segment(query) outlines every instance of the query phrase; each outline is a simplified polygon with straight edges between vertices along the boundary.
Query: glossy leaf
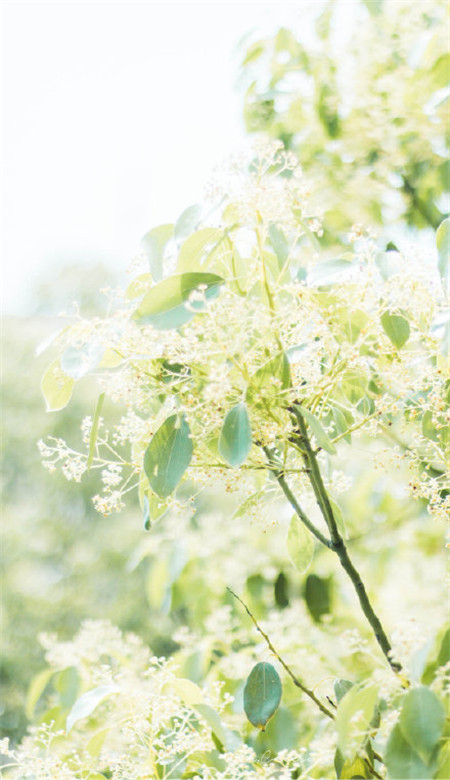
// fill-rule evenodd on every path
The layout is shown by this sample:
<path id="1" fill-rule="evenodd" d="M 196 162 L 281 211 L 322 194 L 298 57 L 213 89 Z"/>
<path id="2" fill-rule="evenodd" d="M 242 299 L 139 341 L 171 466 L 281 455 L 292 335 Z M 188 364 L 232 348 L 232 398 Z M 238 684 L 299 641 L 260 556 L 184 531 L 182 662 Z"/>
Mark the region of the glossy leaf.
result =
<path id="1" fill-rule="evenodd" d="M 176 240 L 178 241 L 190 235 L 196 228 L 199 222 L 202 211 L 202 207 L 201 204 L 193 204 L 184 210 L 176 222 L 174 229 L 174 235 Z"/>
<path id="2" fill-rule="evenodd" d="M 331 454 L 336 454 L 336 448 L 332 443 L 318 418 L 310 412 L 297 404 L 296 408 L 308 424 L 316 439 L 318 446 Z"/>
<path id="3" fill-rule="evenodd" d="M 421 758 L 405 738 L 398 723 L 391 733 L 385 750 L 384 761 L 387 768 L 389 777 L 394 779 L 399 777 L 403 780 L 430 780 L 433 776 L 433 772 Z"/>
<path id="4" fill-rule="evenodd" d="M 282 691 L 282 685 L 278 673 L 271 663 L 262 662 L 257 664 L 252 670 L 246 682 L 244 690 L 244 709 L 248 719 L 253 725 L 264 731 L 267 723 L 278 707 L 281 699 Z"/>
<path id="5" fill-rule="evenodd" d="M 182 245 L 178 256 L 177 269 L 179 273 L 183 273 L 191 271 L 199 271 L 204 270 L 208 262 L 208 257 L 209 253 L 207 249 L 211 250 L 223 237 L 223 230 L 216 228 L 205 228 L 195 232 L 186 239 Z"/>
<path id="6" fill-rule="evenodd" d="M 152 277 L 156 281 L 161 280 L 163 276 L 163 260 L 165 249 L 168 243 L 172 239 L 174 232 L 174 224 L 163 224 L 154 228 L 145 234 L 141 241 L 141 244 L 149 259 L 149 265 Z"/>
<path id="7" fill-rule="evenodd" d="M 287 537 L 286 545 L 288 554 L 295 568 L 301 573 L 305 573 L 309 567 L 313 558 L 314 552 L 314 540 L 311 534 L 306 528 L 300 520 L 294 513 L 291 520 Z"/>
<path id="8" fill-rule="evenodd" d="M 394 346 L 400 349 L 408 341 L 410 334 L 410 327 L 406 318 L 398 314 L 393 314 L 387 311 L 385 311 L 381 316 L 381 324 L 386 334 Z"/>
<path id="9" fill-rule="evenodd" d="M 410 745 L 423 758 L 427 761 L 441 736 L 445 721 L 445 709 L 435 693 L 423 685 L 410 691 L 404 698 L 399 723 L 403 735 Z"/>
<path id="10" fill-rule="evenodd" d="M 41 390 L 45 400 L 47 411 L 57 411 L 62 409 L 66 406 L 70 399 L 72 394 L 74 383 L 74 379 L 66 374 L 61 368 L 58 358 L 48 368 L 44 374 L 41 383 Z"/>
<path id="11" fill-rule="evenodd" d="M 436 241 L 438 252 L 438 266 L 439 272 L 443 281 L 447 281 L 449 279 L 450 269 L 450 218 L 446 218 L 439 226 L 436 233 Z"/>
<path id="12" fill-rule="evenodd" d="M 184 416 L 173 415 L 166 419 L 153 436 L 146 450 L 144 457 L 144 470 L 152 488 L 158 496 L 165 498 L 173 492 L 189 465 L 193 454 L 193 448 L 189 426 Z"/>
<path id="13" fill-rule="evenodd" d="M 201 288 L 203 297 L 207 300 L 216 298 L 225 279 L 214 274 L 195 272 L 175 275 L 156 284 L 144 297 L 132 318 L 140 324 L 151 324 L 155 329 L 163 330 L 177 328 L 190 321 L 196 313 L 204 310 L 206 304 L 201 300 L 193 302 L 187 306 L 190 296 Z"/>
<path id="14" fill-rule="evenodd" d="M 239 403 L 230 410 L 226 416 L 221 431 L 219 441 L 219 452 L 223 459 L 232 467 L 239 467 L 246 459 L 252 444 L 251 429 L 247 409 L 244 403 Z"/>
<path id="15" fill-rule="evenodd" d="M 78 721 L 87 718 L 92 714 L 99 704 L 112 694 L 120 692 L 120 688 L 114 684 L 107 684 L 96 688 L 82 695 L 75 703 L 67 718 L 66 727 L 68 733 Z"/>

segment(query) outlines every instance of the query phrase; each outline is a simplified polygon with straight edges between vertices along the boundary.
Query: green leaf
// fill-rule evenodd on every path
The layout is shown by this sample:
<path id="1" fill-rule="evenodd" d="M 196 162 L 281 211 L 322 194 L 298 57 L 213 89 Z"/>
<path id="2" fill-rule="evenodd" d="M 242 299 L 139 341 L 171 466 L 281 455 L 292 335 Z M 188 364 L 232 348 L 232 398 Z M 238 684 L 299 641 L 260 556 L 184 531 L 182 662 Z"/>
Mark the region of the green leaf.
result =
<path id="1" fill-rule="evenodd" d="M 174 224 L 162 224 L 146 233 L 142 239 L 141 244 L 149 259 L 149 265 L 152 276 L 155 281 L 161 280 L 163 276 L 163 260 L 165 249 L 169 241 L 173 238 L 174 228 Z"/>
<path id="2" fill-rule="evenodd" d="M 199 222 L 202 211 L 202 207 L 201 204 L 193 204 L 184 210 L 176 222 L 174 230 L 174 236 L 177 241 L 186 237 L 192 233 L 196 228 Z"/>
<path id="3" fill-rule="evenodd" d="M 179 416 L 175 414 L 166 419 L 153 436 L 146 450 L 144 457 L 144 470 L 152 488 L 158 496 L 165 498 L 173 492 L 189 465 L 193 454 L 193 448 L 189 426 L 184 415 Z"/>
<path id="4" fill-rule="evenodd" d="M 30 720 L 32 720 L 34 715 L 35 709 L 38 702 L 45 690 L 50 680 L 55 673 L 54 669 L 45 669 L 36 675 L 33 679 L 31 683 L 27 694 L 25 710 L 26 717 Z"/>
<path id="5" fill-rule="evenodd" d="M 381 316 L 381 324 L 386 334 L 395 347 L 399 349 L 408 341 L 410 334 L 410 328 L 408 320 L 401 315 L 395 314 L 385 311 Z"/>
<path id="6" fill-rule="evenodd" d="M 307 607 L 311 615 L 316 622 L 319 622 L 324 615 L 330 613 L 331 605 L 331 595 L 330 580 L 311 574 L 306 579 L 304 594 Z"/>
<path id="7" fill-rule="evenodd" d="M 100 417 L 103 404 L 105 396 L 105 393 L 101 393 L 98 399 L 93 419 L 92 427 L 90 435 L 89 444 L 89 452 L 87 461 L 86 465 L 88 470 L 91 466 L 93 461 L 97 439 Z"/>
<path id="8" fill-rule="evenodd" d="M 131 300 L 141 297 L 151 286 L 153 277 L 152 273 L 144 273 L 136 277 L 131 281 L 126 290 L 126 299 Z"/>
<path id="9" fill-rule="evenodd" d="M 424 763 L 405 738 L 398 723 L 392 731 L 387 744 L 384 759 L 388 772 L 389 777 L 394 779 L 399 777 L 403 780 L 429 780 L 433 777 L 433 773 L 429 767 Z"/>
<path id="10" fill-rule="evenodd" d="M 104 346 L 96 342 L 87 342 L 79 346 L 69 346 L 62 355 L 60 361 L 60 365 L 63 371 L 69 376 L 77 380 L 96 368 L 101 361 L 104 353 Z"/>
<path id="11" fill-rule="evenodd" d="M 74 383 L 74 379 L 68 376 L 61 368 L 58 358 L 48 368 L 44 374 L 41 383 L 41 390 L 45 400 L 47 411 L 57 411 L 62 409 L 66 406 L 70 399 L 72 394 Z"/>
<path id="12" fill-rule="evenodd" d="M 449 279 L 450 271 L 450 218 L 446 218 L 439 226 L 436 233 L 436 241 L 438 252 L 438 269 L 442 279 L 445 283 Z"/>
<path id="13" fill-rule="evenodd" d="M 252 445 L 251 428 L 249 419 L 247 409 L 244 403 L 240 403 L 235 406 L 227 413 L 221 431 L 219 439 L 219 452 L 223 459 L 232 467 L 239 467 L 246 459 Z"/>
<path id="14" fill-rule="evenodd" d="M 319 419 L 310 412 L 297 404 L 296 408 L 308 424 L 312 431 L 316 439 L 318 446 L 331 454 L 336 454 L 336 447 L 332 444 Z"/>
<path id="15" fill-rule="evenodd" d="M 383 4 L 383 0 L 363 0 L 363 1 L 370 13 L 370 14 L 375 16 L 381 12 Z"/>
<path id="16" fill-rule="evenodd" d="M 253 401 L 256 394 L 260 394 L 264 391 L 267 395 L 270 385 L 278 394 L 279 390 L 284 390 L 290 387 L 291 383 L 290 368 L 288 359 L 285 353 L 283 352 L 270 359 L 252 375 L 250 384 L 247 390 L 246 396 L 247 400 Z M 277 379 L 277 386 L 272 382 Z"/>
<path id="17" fill-rule="evenodd" d="M 263 732 L 267 723 L 278 707 L 281 699 L 282 691 L 282 686 L 280 678 L 276 670 L 271 663 L 262 662 L 255 665 L 247 679 L 244 689 L 244 710 L 249 721 Z"/>
<path id="18" fill-rule="evenodd" d="M 340 775 L 341 780 L 350 780 L 353 778 L 369 778 L 372 776 L 369 771 L 367 765 L 361 757 L 357 756 L 351 759 L 347 759 L 343 764 Z"/>
<path id="19" fill-rule="evenodd" d="M 97 706 L 106 698 L 115 693 L 120 692 L 120 688 L 114 684 L 107 684 L 96 688 L 82 695 L 75 703 L 67 718 L 66 725 L 66 731 L 69 732 L 78 721 L 86 718 L 93 713 Z"/>
<path id="20" fill-rule="evenodd" d="M 431 690 L 423 685 L 412 690 L 405 696 L 399 721 L 402 734 L 416 752 L 427 761 L 441 736 L 445 721 L 445 711 L 441 702 Z"/>
<path id="21" fill-rule="evenodd" d="M 268 230 L 270 241 L 279 262 L 280 269 L 282 268 L 289 256 L 289 247 L 285 236 L 281 229 L 274 224 L 270 225 Z"/>
<path id="22" fill-rule="evenodd" d="M 344 679 L 337 679 L 334 683 L 334 690 L 338 704 L 346 693 L 353 687 L 354 687 L 354 683 L 348 680 Z"/>
<path id="23" fill-rule="evenodd" d="M 294 514 L 291 519 L 286 543 L 288 554 L 295 568 L 301 573 L 305 573 L 309 567 L 313 558 L 314 552 L 314 541 L 312 536 L 300 520 L 297 515 Z"/>
<path id="24" fill-rule="evenodd" d="M 177 269 L 179 273 L 183 273 L 191 271 L 201 271 L 206 267 L 210 253 L 206 253 L 206 249 L 212 245 L 215 246 L 220 242 L 224 235 L 223 230 L 216 228 L 205 228 L 195 232 L 187 238 L 182 245 L 178 256 Z"/>
<path id="25" fill-rule="evenodd" d="M 344 755 L 354 755 L 365 741 L 373 716 L 378 696 L 377 686 L 369 686 L 364 687 L 354 686 L 340 700 L 336 716 L 336 725 L 338 737 L 338 746 Z"/>
<path id="26" fill-rule="evenodd" d="M 59 694 L 60 706 L 64 709 L 68 709 L 72 707 L 77 697 L 80 684 L 80 680 L 78 672 L 75 666 L 71 666 L 58 673 L 55 679 L 55 687 Z"/>
<path id="27" fill-rule="evenodd" d="M 313 286 L 331 284 L 342 279 L 342 274 L 354 268 L 353 261 L 345 258 L 338 258 L 321 262 L 314 266 L 307 274 L 307 282 L 308 286 Z"/>
<path id="28" fill-rule="evenodd" d="M 237 733 L 229 729 L 223 724 L 219 714 L 214 708 L 209 705 L 202 703 L 194 704 L 194 707 L 200 714 L 227 751 L 234 751 L 242 741 Z"/>
<path id="29" fill-rule="evenodd" d="M 214 274 L 207 273 L 193 272 L 173 276 L 158 283 L 146 294 L 132 317 L 140 324 L 149 324 L 159 330 L 177 328 L 188 322 L 198 313 L 205 309 L 205 300 L 198 300 L 189 304 L 189 308 L 185 305 L 193 292 L 201 288 L 204 299 L 209 300 L 215 298 L 219 294 L 221 285 L 224 284 L 224 279 Z"/>
<path id="30" fill-rule="evenodd" d="M 438 441 L 439 437 L 438 432 L 433 422 L 432 415 L 432 411 L 428 410 L 424 412 L 422 419 L 422 434 L 424 437 L 433 441 Z"/>

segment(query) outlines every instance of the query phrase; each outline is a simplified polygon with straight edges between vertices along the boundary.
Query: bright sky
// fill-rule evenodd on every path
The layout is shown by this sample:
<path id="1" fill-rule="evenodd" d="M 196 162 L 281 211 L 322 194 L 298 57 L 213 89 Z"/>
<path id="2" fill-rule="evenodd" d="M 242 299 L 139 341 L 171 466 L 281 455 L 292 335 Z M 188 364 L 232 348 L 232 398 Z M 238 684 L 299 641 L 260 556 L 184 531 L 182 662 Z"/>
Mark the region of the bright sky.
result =
<path id="1" fill-rule="evenodd" d="M 25 292 L 33 281 L 56 263 L 103 261 L 123 270 L 137 250 L 141 236 L 154 225 L 174 220 L 182 210 L 198 199 L 214 165 L 242 141 L 241 99 L 235 88 L 239 60 L 235 47 L 243 35 L 255 29 L 268 33 L 283 24 L 300 21 L 302 3 L 226 2 L 127 2 L 28 3 L 17 1 L 3 3 L 4 111 L 4 312 L 24 312 Z"/>

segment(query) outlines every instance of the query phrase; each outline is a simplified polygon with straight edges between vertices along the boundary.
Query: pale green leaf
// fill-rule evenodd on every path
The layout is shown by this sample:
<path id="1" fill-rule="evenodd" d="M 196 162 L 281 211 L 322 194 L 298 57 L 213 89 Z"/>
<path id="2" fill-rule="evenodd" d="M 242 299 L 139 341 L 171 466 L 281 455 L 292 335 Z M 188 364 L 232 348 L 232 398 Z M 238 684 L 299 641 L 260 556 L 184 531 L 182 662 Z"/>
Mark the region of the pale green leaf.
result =
<path id="1" fill-rule="evenodd" d="M 244 403 L 239 403 L 228 412 L 225 418 L 221 431 L 219 439 L 219 452 L 223 459 L 232 467 L 239 467 L 246 459 L 252 445 L 251 427 L 247 409 Z"/>
<path id="2" fill-rule="evenodd" d="M 96 688 L 82 695 L 75 703 L 67 718 L 66 725 L 66 731 L 69 732 L 77 722 L 90 716 L 101 702 L 111 695 L 120 692 L 120 688 L 114 684 L 107 684 Z"/>
<path id="3" fill-rule="evenodd" d="M 294 514 L 291 519 L 286 543 L 288 554 L 295 568 L 301 573 L 306 572 L 310 565 L 314 554 L 314 541 L 312 536 L 300 520 L 297 515 Z"/>
<path id="4" fill-rule="evenodd" d="M 353 270 L 354 266 L 352 260 L 341 258 L 334 259 L 321 262 L 314 266 L 307 274 L 307 282 L 308 286 L 312 286 L 332 284 L 345 278 L 346 273 Z"/>
<path id="5" fill-rule="evenodd" d="M 399 349 L 408 341 L 410 334 L 410 328 L 408 320 L 400 314 L 396 314 L 385 311 L 381 316 L 381 324 L 386 334 L 394 346 Z"/>
<path id="6" fill-rule="evenodd" d="M 445 721 L 445 711 L 443 705 L 434 692 L 423 685 L 410 691 L 404 698 L 399 723 L 403 735 L 413 749 L 427 761 L 441 736 Z"/>
<path id="7" fill-rule="evenodd" d="M 354 686 L 345 694 L 339 703 L 336 718 L 336 725 L 338 737 L 338 746 L 345 756 L 355 753 L 365 741 L 368 729 L 372 720 L 378 696 L 377 686 L 369 685 L 365 687 Z"/>
<path id="8" fill-rule="evenodd" d="M 179 483 L 191 460 L 193 452 L 193 448 L 189 426 L 184 416 L 173 415 L 166 419 L 153 436 L 146 450 L 144 457 L 144 470 L 152 488 L 160 497 L 165 498 L 171 494 Z"/>
<path id="9" fill-rule="evenodd" d="M 188 236 L 196 229 L 201 217 L 202 209 L 201 204 L 193 204 L 184 210 L 176 222 L 174 232 L 175 239 L 178 241 Z"/>
<path id="10" fill-rule="evenodd" d="M 394 779 L 399 778 L 402 780 L 431 780 L 434 774 L 432 770 L 420 757 L 405 738 L 398 723 L 391 733 L 385 751 L 384 759 L 388 772 L 389 777 Z"/>
<path id="11" fill-rule="evenodd" d="M 439 226 L 436 233 L 436 241 L 438 252 L 438 267 L 441 277 L 444 282 L 448 281 L 450 273 L 450 218 L 446 218 Z"/>
<path id="12" fill-rule="evenodd" d="M 140 324 L 151 324 L 155 329 L 163 330 L 177 328 L 188 322 L 198 313 L 205 309 L 205 301 L 215 298 L 219 294 L 221 285 L 225 282 L 223 278 L 214 274 L 193 272 L 173 276 L 158 283 L 146 294 L 133 315 L 133 319 Z M 204 298 L 189 303 L 189 299 L 194 292 L 199 290 Z"/>
<path id="13" fill-rule="evenodd" d="M 185 273 L 191 271 L 199 271 L 204 270 L 207 265 L 211 251 L 223 237 L 223 230 L 216 228 L 205 228 L 195 232 L 186 239 L 182 245 L 178 256 L 177 269 L 178 273 Z"/>
<path id="14" fill-rule="evenodd" d="M 298 405 L 295 407 L 308 424 L 316 439 L 318 446 L 331 454 L 336 454 L 336 448 L 332 443 L 318 418 L 309 411 Z"/>
<path id="15" fill-rule="evenodd" d="M 144 273 L 136 277 L 131 281 L 126 290 L 126 299 L 131 300 L 140 297 L 151 287 L 152 279 L 155 277 L 150 273 Z"/>
<path id="16" fill-rule="evenodd" d="M 173 238 L 174 228 L 174 224 L 163 224 L 154 228 L 145 234 L 141 241 L 142 246 L 149 259 L 149 265 L 152 277 L 156 281 L 162 280 L 163 274 L 163 260 L 166 247 L 169 241 Z"/>
<path id="17" fill-rule="evenodd" d="M 102 359 L 104 352 L 104 346 L 97 342 L 87 342 L 79 346 L 69 346 L 62 355 L 60 361 L 60 365 L 63 371 L 69 376 L 76 380 L 80 379 L 99 365 Z"/>
<path id="18" fill-rule="evenodd" d="M 354 683 L 350 681 L 345 679 L 339 678 L 334 683 L 334 690 L 338 704 L 346 693 L 353 687 L 354 687 Z"/>
<path id="19" fill-rule="evenodd" d="M 252 724 L 264 732 L 267 723 L 278 707 L 281 699 L 282 691 L 281 681 L 277 671 L 272 664 L 266 662 L 262 662 L 255 665 L 247 679 L 244 689 L 244 709 L 248 719 Z"/>
<path id="20" fill-rule="evenodd" d="M 48 368 L 44 374 L 41 383 L 41 390 L 45 400 L 47 411 L 57 411 L 62 409 L 66 406 L 70 399 L 72 394 L 74 383 L 74 379 L 66 374 L 61 368 L 58 358 Z"/>
<path id="21" fill-rule="evenodd" d="M 25 709 L 26 716 L 29 720 L 33 719 L 34 714 L 37 703 L 41 697 L 51 678 L 55 673 L 55 669 L 45 669 L 34 677 L 30 685 L 27 695 Z"/>
<path id="22" fill-rule="evenodd" d="M 101 412 L 105 396 L 105 393 L 101 393 L 98 399 L 94 414 L 90 436 L 89 443 L 89 452 L 87 461 L 86 465 L 88 470 L 91 466 L 93 461 L 96 445 Z"/>
<path id="23" fill-rule="evenodd" d="M 268 230 L 270 241 L 277 257 L 280 269 L 284 266 L 289 255 L 289 248 L 286 237 L 282 230 L 274 224 L 270 225 Z"/>

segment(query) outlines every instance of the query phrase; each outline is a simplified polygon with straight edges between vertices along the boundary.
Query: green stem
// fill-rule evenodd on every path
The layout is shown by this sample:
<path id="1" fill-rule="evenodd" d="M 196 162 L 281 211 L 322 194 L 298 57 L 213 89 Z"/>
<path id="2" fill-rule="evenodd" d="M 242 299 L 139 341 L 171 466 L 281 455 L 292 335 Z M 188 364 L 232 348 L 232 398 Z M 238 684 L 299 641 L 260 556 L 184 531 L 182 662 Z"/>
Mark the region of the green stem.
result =
<path id="1" fill-rule="evenodd" d="M 242 605 L 251 619 L 258 631 L 263 637 L 272 653 L 277 659 L 291 678 L 295 686 L 304 692 L 319 708 L 325 715 L 334 721 L 334 716 L 332 712 L 325 707 L 319 699 L 315 696 L 314 692 L 305 685 L 292 671 L 275 649 L 268 635 L 264 632 L 247 606 L 239 596 L 231 590 L 228 586 L 227 589 Z"/>
<path id="2" fill-rule="evenodd" d="M 401 671 L 402 667 L 399 663 L 391 660 L 392 648 L 386 633 L 370 602 L 365 586 L 357 570 L 351 560 L 346 546 L 337 526 L 332 507 L 325 487 L 322 478 L 315 453 L 311 446 L 306 428 L 306 424 L 300 411 L 294 405 L 289 409 L 298 425 L 297 437 L 302 447 L 302 453 L 305 465 L 309 469 L 308 475 L 320 509 L 329 529 L 332 543 L 330 547 L 337 555 L 342 566 L 351 580 L 359 600 L 362 609 L 374 633 L 376 639 L 391 668 L 397 673 Z"/>
<path id="3" fill-rule="evenodd" d="M 269 470 L 273 473 L 288 501 L 301 521 L 316 538 L 326 547 L 330 547 L 331 543 L 313 524 L 309 519 L 299 504 L 284 478 L 284 473 L 280 463 L 274 460 L 274 455 L 267 446 L 263 446 L 262 448 L 267 457 Z"/>

